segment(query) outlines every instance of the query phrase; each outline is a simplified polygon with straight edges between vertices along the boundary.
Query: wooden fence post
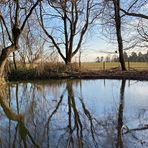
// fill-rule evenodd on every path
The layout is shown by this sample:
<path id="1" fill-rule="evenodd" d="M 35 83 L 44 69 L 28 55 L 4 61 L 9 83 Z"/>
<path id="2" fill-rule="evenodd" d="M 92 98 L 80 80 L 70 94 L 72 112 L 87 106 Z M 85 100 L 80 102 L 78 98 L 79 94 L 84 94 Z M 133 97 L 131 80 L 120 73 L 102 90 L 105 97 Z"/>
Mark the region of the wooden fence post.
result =
<path id="1" fill-rule="evenodd" d="M 130 70 L 130 63 L 128 59 L 128 70 Z"/>
<path id="2" fill-rule="evenodd" d="M 105 70 L 105 62 L 103 62 L 103 70 Z"/>

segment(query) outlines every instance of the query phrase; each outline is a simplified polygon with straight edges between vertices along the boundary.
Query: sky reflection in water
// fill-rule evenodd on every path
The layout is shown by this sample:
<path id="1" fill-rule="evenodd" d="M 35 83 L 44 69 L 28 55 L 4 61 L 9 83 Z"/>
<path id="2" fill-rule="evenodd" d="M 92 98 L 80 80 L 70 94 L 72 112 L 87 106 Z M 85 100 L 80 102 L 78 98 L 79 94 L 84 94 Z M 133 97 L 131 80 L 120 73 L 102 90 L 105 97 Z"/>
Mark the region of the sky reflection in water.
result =
<path id="1" fill-rule="evenodd" d="M 80 147 L 89 148 L 102 147 L 100 148 L 124 147 L 128 148 L 134 147 L 139 148 L 148 146 L 148 104 L 148 82 L 129 81 L 121 80 L 63 80 L 65 81 L 58 80 L 56 81 L 28 83 L 20 83 L 14 82 L 9 84 L 6 89 L 0 92 L 0 101 L 1 105 L 0 112 L 0 137 L 1 147 L 44 147 L 50 147 L 52 148 L 57 147 L 61 148 L 70 147 Z"/>

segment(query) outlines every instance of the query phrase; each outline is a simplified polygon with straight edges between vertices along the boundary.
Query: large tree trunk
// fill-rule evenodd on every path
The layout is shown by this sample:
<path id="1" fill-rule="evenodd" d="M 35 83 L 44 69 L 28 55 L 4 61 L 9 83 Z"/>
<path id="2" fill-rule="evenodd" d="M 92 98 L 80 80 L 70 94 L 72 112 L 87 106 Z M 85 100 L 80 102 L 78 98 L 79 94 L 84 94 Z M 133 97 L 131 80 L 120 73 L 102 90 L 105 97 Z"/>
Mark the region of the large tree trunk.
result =
<path id="1" fill-rule="evenodd" d="M 117 36 L 118 47 L 119 55 L 119 59 L 121 66 L 121 68 L 124 72 L 126 70 L 125 61 L 124 62 L 123 48 L 123 44 L 121 32 L 121 23 L 120 8 L 120 0 L 113 0 L 114 5 L 115 17 L 116 32 Z"/>
<path id="2" fill-rule="evenodd" d="M 71 55 L 67 55 L 66 59 L 65 60 L 65 64 L 67 65 L 71 64 L 72 56 Z"/>
<path id="3" fill-rule="evenodd" d="M 3 78 L 4 76 L 4 69 L 8 58 L 10 54 L 11 53 L 15 51 L 16 49 L 14 45 L 11 45 L 3 49 L 1 54 L 0 57 L 0 78 Z"/>

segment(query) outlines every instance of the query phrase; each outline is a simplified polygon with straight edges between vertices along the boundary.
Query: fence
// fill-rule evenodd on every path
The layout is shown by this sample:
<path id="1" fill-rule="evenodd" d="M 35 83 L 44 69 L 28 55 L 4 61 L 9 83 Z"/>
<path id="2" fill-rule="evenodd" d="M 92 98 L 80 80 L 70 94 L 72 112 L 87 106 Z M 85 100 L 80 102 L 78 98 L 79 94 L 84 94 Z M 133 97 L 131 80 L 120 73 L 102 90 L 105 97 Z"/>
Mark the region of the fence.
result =
<path id="1" fill-rule="evenodd" d="M 81 66 L 82 69 L 93 70 L 103 70 L 116 69 L 120 69 L 120 63 L 118 62 L 102 62 L 98 63 L 82 63 Z M 127 62 L 125 63 L 128 70 L 148 70 L 148 62 Z"/>

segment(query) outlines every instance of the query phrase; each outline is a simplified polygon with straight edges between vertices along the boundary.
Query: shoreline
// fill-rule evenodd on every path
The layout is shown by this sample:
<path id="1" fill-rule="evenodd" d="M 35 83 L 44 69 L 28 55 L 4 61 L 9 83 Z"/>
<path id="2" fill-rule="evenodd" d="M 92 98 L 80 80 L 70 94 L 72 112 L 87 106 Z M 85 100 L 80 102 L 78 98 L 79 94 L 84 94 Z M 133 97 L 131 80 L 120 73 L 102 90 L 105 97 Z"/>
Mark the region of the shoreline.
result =
<path id="1" fill-rule="evenodd" d="M 120 79 L 131 80 L 148 81 L 148 71 L 129 71 L 111 70 L 107 70 L 103 71 L 87 71 L 71 72 L 59 73 L 55 73 L 53 72 L 48 74 L 48 76 L 44 75 L 43 76 L 33 75 L 31 76 L 26 74 L 24 75 L 20 75 L 18 74 L 17 76 L 13 75 L 9 75 L 7 79 L 9 80 L 7 81 L 27 81 L 34 80 L 32 81 L 39 80 L 54 80 L 71 79 Z"/>

